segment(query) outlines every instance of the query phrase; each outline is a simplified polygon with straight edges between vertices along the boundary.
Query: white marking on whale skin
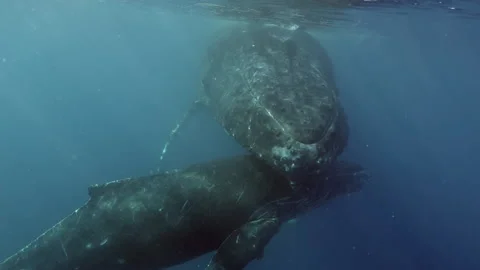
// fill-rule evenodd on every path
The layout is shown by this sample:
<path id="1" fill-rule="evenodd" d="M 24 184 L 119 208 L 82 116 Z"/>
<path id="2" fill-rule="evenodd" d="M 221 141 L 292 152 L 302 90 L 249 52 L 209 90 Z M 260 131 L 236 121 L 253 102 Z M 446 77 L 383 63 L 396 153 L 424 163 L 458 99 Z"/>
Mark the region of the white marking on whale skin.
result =
<path id="1" fill-rule="evenodd" d="M 130 209 L 132 217 L 132 221 L 135 223 L 136 222 L 135 218 L 135 214 L 140 211 L 146 208 L 145 207 L 141 202 L 130 201 L 132 202 L 129 202 L 128 207 Z"/>
<path id="2" fill-rule="evenodd" d="M 211 184 L 208 188 L 207 186 L 207 189 L 209 192 L 217 186 L 215 184 Z"/>
<path id="3" fill-rule="evenodd" d="M 177 224 L 174 226 L 178 226 L 180 224 L 184 217 L 184 215 L 181 215 L 178 221 L 177 220 Z"/>
<path id="4" fill-rule="evenodd" d="M 100 246 L 104 246 L 108 241 L 110 239 L 107 238 L 103 240 L 100 244 Z"/>
<path id="5" fill-rule="evenodd" d="M 164 216 L 166 223 L 173 227 L 177 227 L 182 221 L 184 217 L 184 215 L 180 215 L 176 212 L 172 212 L 173 218 L 169 215 L 171 213 L 167 212 L 166 212 Z"/>
<path id="6" fill-rule="evenodd" d="M 113 200 L 108 200 L 104 202 L 104 196 L 101 196 L 100 200 L 98 201 L 98 205 L 101 210 L 107 210 L 107 211 L 112 209 L 116 203 L 117 202 L 117 198 L 114 197 Z"/>
<path id="7" fill-rule="evenodd" d="M 180 212 L 183 213 L 185 209 L 189 202 L 189 200 L 186 200 L 181 209 Z"/>
<path id="8" fill-rule="evenodd" d="M 264 107 L 264 108 L 267 113 L 276 123 L 281 129 L 285 134 L 285 130 L 284 128 L 280 123 L 267 108 Z"/>
<path id="9" fill-rule="evenodd" d="M 236 203 L 238 204 L 242 197 L 243 197 L 245 190 L 245 188 L 243 188 L 241 192 L 239 194 L 237 198 Z"/>
<path id="10" fill-rule="evenodd" d="M 79 216 L 78 213 L 78 208 L 77 211 L 76 209 L 74 213 L 78 216 L 77 217 L 76 225 L 78 225 L 82 217 L 83 213 L 84 212 L 80 212 Z"/>
<path id="11" fill-rule="evenodd" d="M 64 254 L 67 260 L 68 260 L 68 255 L 64 245 L 62 241 L 60 240 L 61 247 Z"/>
<path id="12" fill-rule="evenodd" d="M 291 150 L 289 148 L 280 146 L 274 146 L 272 149 L 272 154 L 275 156 L 279 157 L 280 159 L 284 159 L 295 160 L 301 157 L 298 154 L 294 155 L 293 155 Z"/>
<path id="13" fill-rule="evenodd" d="M 271 151 L 273 156 L 277 157 L 281 160 L 290 160 L 292 161 L 290 165 L 284 164 L 283 166 L 285 171 L 289 171 L 292 170 L 298 166 L 297 162 L 301 157 L 305 155 L 314 157 L 317 153 L 317 150 L 315 144 L 298 144 L 295 148 L 294 146 L 295 151 L 293 151 L 291 147 L 274 146 Z M 277 166 L 278 164 L 274 160 L 274 164 Z"/>
<path id="14" fill-rule="evenodd" d="M 285 29 L 283 30 L 293 31 L 298 30 L 300 26 L 296 24 L 292 23 L 284 24 L 286 23 L 274 23 L 276 24 L 271 23 L 267 23 L 263 25 L 266 27 L 271 27 L 275 28 L 279 27 Z M 290 13 L 294 16 L 297 15 L 298 17 L 298 13 L 292 12 L 294 13 Z M 275 36 L 277 36 L 276 34 Z"/>

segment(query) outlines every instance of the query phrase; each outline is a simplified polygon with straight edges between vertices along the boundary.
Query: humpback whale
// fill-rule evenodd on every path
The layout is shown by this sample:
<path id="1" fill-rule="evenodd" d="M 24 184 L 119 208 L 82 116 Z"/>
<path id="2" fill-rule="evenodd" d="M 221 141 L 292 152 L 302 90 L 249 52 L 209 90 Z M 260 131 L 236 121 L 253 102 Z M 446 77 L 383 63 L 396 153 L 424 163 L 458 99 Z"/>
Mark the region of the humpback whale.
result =
<path id="1" fill-rule="evenodd" d="M 236 25 L 223 30 L 211 44 L 207 51 L 201 89 L 196 106 L 205 105 L 229 135 L 245 148 L 268 164 L 296 182 L 305 175 L 317 173 L 327 168 L 343 150 L 347 142 L 349 132 L 345 114 L 338 97 L 339 93 L 334 80 L 332 63 L 326 51 L 316 39 L 302 29 L 292 26 L 250 23 Z M 179 125 L 172 131 L 171 136 L 164 149 L 163 155 L 171 139 L 178 130 Z M 183 121 L 192 113 L 192 108 L 185 116 Z"/>
<path id="2" fill-rule="evenodd" d="M 316 39 L 302 29 L 268 24 L 249 24 L 233 28 L 222 35 L 212 44 L 207 53 L 208 63 L 203 79 L 203 98 L 225 130 L 243 146 L 275 168 L 279 169 L 283 174 L 295 176 L 299 174 L 322 171 L 341 153 L 348 137 L 348 128 L 343 110 L 338 99 L 338 91 L 334 81 L 332 63 L 326 51 Z"/>
<path id="3" fill-rule="evenodd" d="M 193 165 L 183 169 L 148 176 L 125 179 L 89 187 L 89 201 L 13 255 L 0 264 L 0 270 L 134 270 L 163 268 L 179 264 L 211 251 L 216 251 L 206 270 L 235 269 L 243 269 L 251 260 L 262 257 L 263 249 L 277 232 L 282 223 L 326 202 L 336 197 L 361 190 L 366 176 L 361 165 L 337 161 L 319 176 L 321 181 L 311 181 L 294 191 L 284 176 L 251 154 Z"/>

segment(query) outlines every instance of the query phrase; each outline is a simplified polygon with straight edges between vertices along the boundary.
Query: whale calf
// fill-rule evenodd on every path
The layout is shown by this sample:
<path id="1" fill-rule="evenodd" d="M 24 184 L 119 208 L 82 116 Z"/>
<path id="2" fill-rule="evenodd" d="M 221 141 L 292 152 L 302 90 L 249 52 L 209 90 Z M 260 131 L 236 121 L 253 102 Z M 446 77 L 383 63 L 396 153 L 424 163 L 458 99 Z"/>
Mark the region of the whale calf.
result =
<path id="1" fill-rule="evenodd" d="M 360 165 L 338 161 L 315 180 L 294 191 L 284 176 L 251 154 L 193 165 L 184 169 L 148 176 L 125 179 L 89 187 L 89 201 L 13 255 L 0 264 L 0 270 L 134 270 L 164 268 L 182 263 L 212 251 L 217 251 L 206 269 L 243 269 L 252 259 L 261 258 L 265 247 L 284 222 L 295 217 L 336 197 L 361 190 L 366 176 Z"/>

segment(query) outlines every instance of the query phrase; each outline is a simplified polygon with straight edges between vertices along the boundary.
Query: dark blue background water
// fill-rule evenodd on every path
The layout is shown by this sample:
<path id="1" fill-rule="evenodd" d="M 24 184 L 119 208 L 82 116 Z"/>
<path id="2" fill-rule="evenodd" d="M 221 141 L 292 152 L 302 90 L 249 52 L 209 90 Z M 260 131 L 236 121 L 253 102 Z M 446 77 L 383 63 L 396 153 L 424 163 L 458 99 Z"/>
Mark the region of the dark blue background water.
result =
<path id="1" fill-rule="evenodd" d="M 186 125 L 172 145 L 166 160 L 160 163 L 159 156 L 170 131 L 194 99 L 201 67 L 201 58 L 212 33 L 222 22 L 211 19 L 164 14 L 133 6 L 84 1 L 76 3 L 25 1 L 3 1 L 0 8 L 0 259 L 9 256 L 86 201 L 88 185 L 136 175 L 146 175 L 157 169 L 179 168 L 189 164 L 235 154 L 244 151 L 204 112 Z M 268 247 L 264 259 L 250 264 L 249 269 L 480 269 L 480 230 L 479 193 L 480 109 L 480 49 L 479 21 L 462 19 L 445 13 L 423 11 L 404 16 L 395 16 L 369 10 L 352 12 L 352 18 L 360 25 L 312 32 L 321 40 L 331 55 L 352 131 L 349 146 L 343 157 L 361 163 L 373 174 L 372 182 L 361 193 L 337 200 L 284 227 Z M 208 255 L 175 269 L 201 269 L 208 262 Z"/>

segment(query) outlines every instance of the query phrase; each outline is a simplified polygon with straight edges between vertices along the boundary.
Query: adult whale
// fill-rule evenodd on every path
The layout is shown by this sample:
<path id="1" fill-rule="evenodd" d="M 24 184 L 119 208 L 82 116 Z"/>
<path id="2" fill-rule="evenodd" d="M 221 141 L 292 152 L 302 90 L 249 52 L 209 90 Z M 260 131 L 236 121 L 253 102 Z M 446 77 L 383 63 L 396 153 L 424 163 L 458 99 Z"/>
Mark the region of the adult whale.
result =
<path id="1" fill-rule="evenodd" d="M 265 246 L 276 233 L 283 222 L 338 196 L 361 190 L 365 175 L 361 166 L 347 163 L 338 163 L 320 176 L 324 181 L 313 181 L 294 192 L 286 178 L 258 159 L 248 155 L 194 165 L 184 169 L 150 176 L 127 179 L 89 187 L 90 200 L 85 204 L 12 256 L 0 264 L 0 270 L 134 270 L 164 268 L 184 262 L 211 251 L 217 250 L 207 269 L 242 269 L 253 259 L 261 257 Z"/>
<path id="2" fill-rule="evenodd" d="M 302 179 L 305 174 L 317 173 L 327 168 L 343 150 L 347 142 L 349 132 L 345 114 L 338 98 L 339 93 L 334 80 L 332 63 L 326 51 L 317 40 L 305 31 L 299 28 L 267 24 L 237 24 L 222 31 L 212 43 L 207 52 L 201 90 L 197 104 L 205 104 L 213 113 L 215 118 L 231 136 L 244 147 L 274 168 L 295 180 Z M 178 130 L 178 126 L 172 133 L 171 138 Z"/>
<path id="3" fill-rule="evenodd" d="M 207 67 L 203 79 L 203 100 L 213 111 L 217 120 L 236 141 L 273 167 L 288 175 L 294 175 L 322 171 L 342 152 L 348 138 L 348 128 L 343 110 L 338 99 L 338 91 L 334 81 L 332 63 L 326 51 L 316 39 L 302 29 L 268 24 L 246 24 L 234 28 L 221 35 L 211 46 L 208 51 Z"/>

